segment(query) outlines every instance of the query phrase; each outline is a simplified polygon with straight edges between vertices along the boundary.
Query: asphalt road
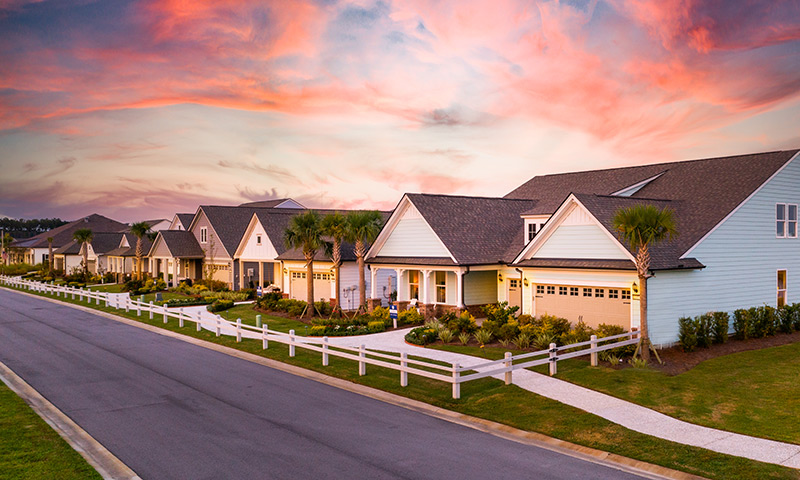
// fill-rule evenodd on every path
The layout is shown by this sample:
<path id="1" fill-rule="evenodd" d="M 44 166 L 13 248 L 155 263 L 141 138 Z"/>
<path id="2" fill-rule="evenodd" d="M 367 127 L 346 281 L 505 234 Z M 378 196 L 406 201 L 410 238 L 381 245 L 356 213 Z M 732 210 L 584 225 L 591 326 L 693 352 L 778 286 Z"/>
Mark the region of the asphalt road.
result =
<path id="1" fill-rule="evenodd" d="M 642 478 L 609 467 L 517 443 L 349 392 L 67 307 L 0 289 L 0 360 L 146 480 L 167 479 L 279 478 L 284 479 L 629 479 Z"/>

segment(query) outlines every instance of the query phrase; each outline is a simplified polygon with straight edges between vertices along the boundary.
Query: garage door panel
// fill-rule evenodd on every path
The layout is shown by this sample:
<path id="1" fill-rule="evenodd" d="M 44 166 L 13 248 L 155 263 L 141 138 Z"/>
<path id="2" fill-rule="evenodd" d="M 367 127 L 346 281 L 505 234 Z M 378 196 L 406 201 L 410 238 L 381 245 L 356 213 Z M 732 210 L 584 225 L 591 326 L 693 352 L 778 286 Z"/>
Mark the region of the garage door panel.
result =
<path id="1" fill-rule="evenodd" d="M 630 329 L 630 311 L 631 307 L 629 291 L 621 289 L 612 289 L 596 287 L 554 286 L 549 290 L 544 286 L 544 292 L 537 291 L 534 302 L 536 315 L 548 314 L 567 319 L 573 324 L 581 320 L 588 326 L 595 328 L 601 323 L 619 325 L 627 329 Z"/>
<path id="2" fill-rule="evenodd" d="M 331 294 L 331 289 L 332 275 L 325 273 L 314 273 L 314 295 L 315 301 L 326 300 L 330 300 Z M 291 274 L 291 298 L 306 301 L 308 293 L 307 290 L 307 283 L 306 272 L 297 272 L 293 271 Z"/>

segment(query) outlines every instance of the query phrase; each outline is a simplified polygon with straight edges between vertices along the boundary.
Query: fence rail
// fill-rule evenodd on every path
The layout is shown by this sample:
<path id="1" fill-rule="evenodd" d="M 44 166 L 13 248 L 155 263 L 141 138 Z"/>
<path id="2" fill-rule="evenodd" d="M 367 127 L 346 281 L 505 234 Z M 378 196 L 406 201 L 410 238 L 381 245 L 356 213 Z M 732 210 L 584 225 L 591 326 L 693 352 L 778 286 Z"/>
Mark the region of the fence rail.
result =
<path id="1" fill-rule="evenodd" d="M 452 384 L 452 398 L 460 399 L 460 385 L 467 382 L 503 374 L 506 384 L 511 384 L 513 371 L 549 364 L 549 375 L 556 375 L 558 361 L 588 355 L 593 366 L 597 365 L 599 352 L 638 343 L 638 331 L 600 338 L 593 335 L 589 341 L 561 346 L 551 343 L 548 349 L 513 356 L 508 351 L 503 359 L 465 366 L 455 363 L 442 365 L 433 361 L 408 358 L 407 353 L 394 354 L 366 349 L 364 345 L 356 348 L 330 344 L 328 337 L 298 337 L 293 330 L 288 333 L 268 329 L 268 325 L 255 326 L 227 320 L 218 315 L 204 316 L 200 310 L 193 314 L 185 311 L 183 307 L 171 307 L 131 299 L 129 294 L 112 294 L 89 289 L 47 283 L 0 275 L 0 283 L 17 288 L 66 298 L 71 295 L 72 299 L 96 304 L 129 312 L 134 309 L 139 317 L 146 313 L 152 321 L 156 315 L 161 316 L 165 324 L 171 319 L 176 320 L 181 328 L 187 322 L 194 323 L 198 332 L 204 329 L 214 332 L 217 337 L 224 335 L 235 336 L 238 343 L 244 338 L 262 340 L 262 349 L 268 349 L 270 341 L 288 345 L 290 358 L 295 356 L 297 347 L 307 350 L 321 353 L 323 366 L 328 366 L 330 355 L 358 362 L 359 375 L 366 375 L 366 364 L 373 365 L 399 371 L 401 386 L 408 386 L 408 374 L 415 375 Z"/>

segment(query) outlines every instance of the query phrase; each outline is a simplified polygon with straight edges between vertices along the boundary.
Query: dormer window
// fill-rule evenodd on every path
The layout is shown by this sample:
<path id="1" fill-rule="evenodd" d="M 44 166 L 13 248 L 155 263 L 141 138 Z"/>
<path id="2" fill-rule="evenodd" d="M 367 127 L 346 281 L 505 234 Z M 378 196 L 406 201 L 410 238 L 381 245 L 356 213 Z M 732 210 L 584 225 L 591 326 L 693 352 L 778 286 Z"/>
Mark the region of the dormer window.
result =
<path id="1" fill-rule="evenodd" d="M 537 224 L 533 223 L 529 223 L 528 225 L 527 240 L 529 242 L 534 238 L 537 232 Z"/>
<path id="2" fill-rule="evenodd" d="M 201 227 L 200 230 L 200 242 L 203 243 L 207 243 L 208 241 L 208 236 L 207 227 Z"/>

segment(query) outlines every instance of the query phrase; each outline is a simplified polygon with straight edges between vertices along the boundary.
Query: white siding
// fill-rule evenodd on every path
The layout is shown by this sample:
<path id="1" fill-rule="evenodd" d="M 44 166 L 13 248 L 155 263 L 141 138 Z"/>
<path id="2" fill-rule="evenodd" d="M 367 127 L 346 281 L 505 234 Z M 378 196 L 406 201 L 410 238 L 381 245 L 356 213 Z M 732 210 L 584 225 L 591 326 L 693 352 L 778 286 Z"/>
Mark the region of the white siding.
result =
<path id="1" fill-rule="evenodd" d="M 450 257 L 449 253 L 440 240 L 425 220 L 413 206 L 409 205 L 383 245 L 375 255 L 379 256 L 400 257 Z"/>
<path id="2" fill-rule="evenodd" d="M 551 235 L 532 257 L 537 258 L 565 258 L 588 259 L 625 259 L 629 258 L 622 250 L 618 244 L 613 241 L 603 229 L 596 225 L 569 225 L 561 224 Z"/>
<path id="3" fill-rule="evenodd" d="M 360 299 L 358 269 L 357 262 L 345 262 L 340 269 L 341 285 L 342 293 L 340 298 L 342 299 L 341 305 L 346 310 L 357 308 L 361 301 Z M 383 302 L 388 302 L 388 297 L 392 290 L 396 287 L 393 279 L 390 285 L 389 278 L 390 276 L 394 277 L 394 271 L 385 269 L 379 269 L 376 277 L 377 287 L 376 294 L 378 298 L 382 298 Z M 371 273 L 369 269 L 365 267 L 365 277 L 366 295 L 369 299 L 371 292 Z M 385 298 L 383 287 L 386 287 Z"/>
<path id="4" fill-rule="evenodd" d="M 474 271 L 464 275 L 465 305 L 482 305 L 494 303 L 498 301 L 497 288 L 497 271 Z"/>
<path id="5" fill-rule="evenodd" d="M 788 278 L 787 302 L 792 303 L 800 302 L 800 238 L 775 238 L 775 203 L 800 203 L 800 161 L 795 159 L 689 254 L 707 266 L 704 270 L 684 272 L 658 272 L 648 283 L 649 321 L 654 344 L 663 344 L 677 341 L 677 319 L 682 316 L 694 316 L 710 311 L 729 311 L 766 304 L 777 306 L 777 269 L 786 269 Z"/>
<path id="6" fill-rule="evenodd" d="M 253 229 L 245 239 L 245 244 L 241 254 L 240 258 L 247 260 L 251 260 L 270 261 L 276 258 L 278 254 L 271 241 L 260 222 L 257 221 Z M 262 243 L 258 244 L 257 240 L 260 235 Z"/>

